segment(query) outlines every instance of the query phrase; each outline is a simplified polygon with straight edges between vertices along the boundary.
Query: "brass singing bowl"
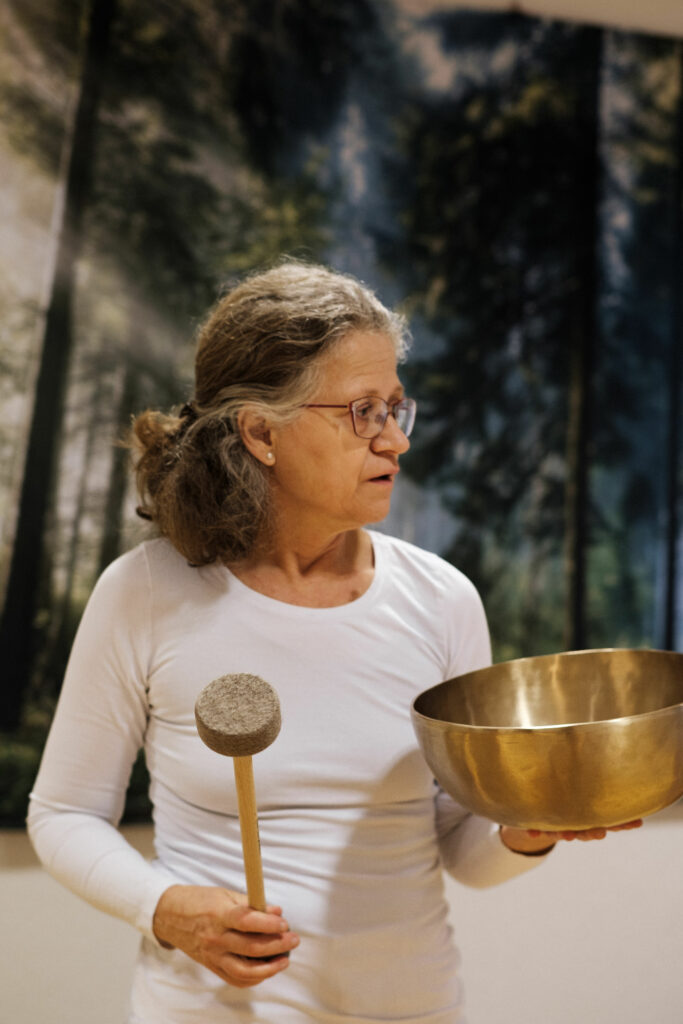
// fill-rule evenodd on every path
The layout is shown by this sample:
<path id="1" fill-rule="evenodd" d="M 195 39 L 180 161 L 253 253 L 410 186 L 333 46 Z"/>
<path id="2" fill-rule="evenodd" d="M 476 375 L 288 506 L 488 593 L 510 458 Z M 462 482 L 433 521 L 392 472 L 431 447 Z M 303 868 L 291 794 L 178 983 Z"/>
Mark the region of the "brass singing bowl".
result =
<path id="1" fill-rule="evenodd" d="M 683 796 L 683 654 L 650 650 L 606 649 L 571 652 L 514 660 L 460 676 L 426 690 L 414 700 L 411 711 L 414 728 L 425 759 L 440 785 L 467 809 L 505 825 L 546 830 L 575 830 L 619 825 L 661 810 Z"/>

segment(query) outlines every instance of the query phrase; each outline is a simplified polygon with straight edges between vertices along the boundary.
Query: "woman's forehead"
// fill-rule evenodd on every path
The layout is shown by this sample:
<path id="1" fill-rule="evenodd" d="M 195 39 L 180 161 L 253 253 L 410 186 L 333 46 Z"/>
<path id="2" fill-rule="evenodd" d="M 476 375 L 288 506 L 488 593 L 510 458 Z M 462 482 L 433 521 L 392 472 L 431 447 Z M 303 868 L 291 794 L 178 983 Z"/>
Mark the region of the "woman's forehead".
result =
<path id="1" fill-rule="evenodd" d="M 352 387 L 365 385 L 370 391 L 389 389 L 400 389 L 400 382 L 397 375 L 397 360 L 394 342 L 389 335 L 377 332 L 362 332 L 358 331 L 348 335 L 337 343 L 327 357 L 323 370 L 323 379 L 326 384 L 338 384 Z"/>

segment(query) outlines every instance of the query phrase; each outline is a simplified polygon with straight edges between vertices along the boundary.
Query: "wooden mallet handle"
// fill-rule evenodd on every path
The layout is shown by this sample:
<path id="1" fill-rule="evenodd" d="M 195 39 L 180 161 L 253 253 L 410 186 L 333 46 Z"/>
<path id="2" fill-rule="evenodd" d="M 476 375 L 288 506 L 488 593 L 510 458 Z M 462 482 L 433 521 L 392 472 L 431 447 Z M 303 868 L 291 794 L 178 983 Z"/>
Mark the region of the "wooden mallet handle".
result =
<path id="1" fill-rule="evenodd" d="M 246 883 L 249 906 L 256 910 L 265 911 L 266 907 L 257 813 L 254 784 L 252 756 L 234 756 L 233 763 L 237 796 Z"/>

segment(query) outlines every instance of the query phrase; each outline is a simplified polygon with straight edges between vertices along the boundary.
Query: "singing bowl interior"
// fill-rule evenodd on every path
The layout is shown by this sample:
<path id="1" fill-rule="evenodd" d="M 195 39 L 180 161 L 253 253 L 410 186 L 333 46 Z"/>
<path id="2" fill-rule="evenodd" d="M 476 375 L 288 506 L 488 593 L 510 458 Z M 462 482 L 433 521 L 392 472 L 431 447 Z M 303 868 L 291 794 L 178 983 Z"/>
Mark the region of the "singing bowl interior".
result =
<path id="1" fill-rule="evenodd" d="M 645 650 L 608 649 L 572 652 L 510 661 L 460 676 L 426 690 L 415 699 L 410 714 L 424 756 L 440 785 L 465 807 L 497 822 L 524 828 L 575 829 L 617 825 L 659 810 L 683 796 L 683 654 Z"/>

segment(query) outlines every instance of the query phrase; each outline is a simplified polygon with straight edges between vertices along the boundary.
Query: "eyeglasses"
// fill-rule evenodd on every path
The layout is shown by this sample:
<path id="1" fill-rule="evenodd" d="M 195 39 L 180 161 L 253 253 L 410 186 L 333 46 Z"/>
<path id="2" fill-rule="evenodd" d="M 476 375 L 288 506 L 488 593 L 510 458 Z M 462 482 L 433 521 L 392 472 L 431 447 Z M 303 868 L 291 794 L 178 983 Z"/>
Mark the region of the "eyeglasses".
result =
<path id="1" fill-rule="evenodd" d="M 357 436 L 366 439 L 372 439 L 379 436 L 383 430 L 390 412 L 393 416 L 397 425 L 407 438 L 410 435 L 414 425 L 416 414 L 416 403 L 414 399 L 404 398 L 390 405 L 381 398 L 373 396 L 367 396 L 353 401 L 345 405 L 339 404 L 307 404 L 302 408 L 333 408 L 346 409 L 350 412 L 354 431 Z"/>

